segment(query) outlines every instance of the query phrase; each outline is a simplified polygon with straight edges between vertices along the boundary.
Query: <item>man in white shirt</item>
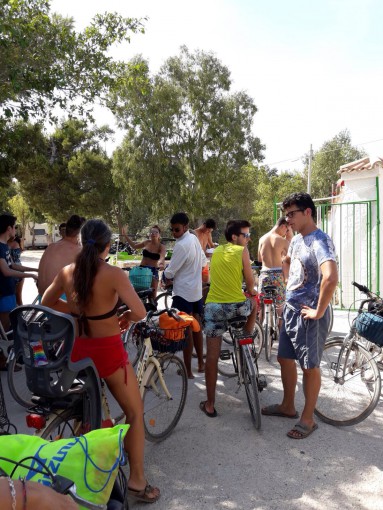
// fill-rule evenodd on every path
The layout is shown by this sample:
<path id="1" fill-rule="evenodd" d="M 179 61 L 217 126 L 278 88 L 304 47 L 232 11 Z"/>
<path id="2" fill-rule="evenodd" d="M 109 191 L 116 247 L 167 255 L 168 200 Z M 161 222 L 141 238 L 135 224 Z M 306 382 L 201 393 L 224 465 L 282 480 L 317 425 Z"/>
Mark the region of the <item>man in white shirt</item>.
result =
<path id="1" fill-rule="evenodd" d="M 170 221 L 173 236 L 176 240 L 171 260 L 164 272 L 165 278 L 173 281 L 173 299 L 172 306 L 180 310 L 193 316 L 201 323 L 200 317 L 203 311 L 202 288 L 202 280 L 201 276 L 204 263 L 204 255 L 199 241 L 197 237 L 189 232 L 189 218 L 184 212 L 174 214 Z M 198 360 L 198 372 L 204 372 L 203 349 L 203 340 L 202 331 L 190 333 L 187 345 L 183 350 L 185 364 L 189 379 L 194 378 L 191 368 L 192 353 L 194 344 Z"/>

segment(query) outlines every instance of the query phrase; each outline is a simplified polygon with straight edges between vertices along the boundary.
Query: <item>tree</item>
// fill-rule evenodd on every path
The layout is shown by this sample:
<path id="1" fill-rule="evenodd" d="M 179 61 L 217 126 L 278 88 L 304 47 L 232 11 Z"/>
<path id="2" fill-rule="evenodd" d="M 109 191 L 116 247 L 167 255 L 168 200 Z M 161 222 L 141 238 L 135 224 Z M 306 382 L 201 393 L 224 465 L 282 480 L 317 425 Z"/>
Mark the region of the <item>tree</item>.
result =
<path id="1" fill-rule="evenodd" d="M 124 18 L 116 13 L 107 13 L 95 16 L 90 25 L 81 32 L 76 33 L 73 18 L 64 18 L 50 12 L 50 4 L 48 0 L 11 0 L 0 2 L 0 121 L 21 116 L 24 120 L 37 116 L 54 118 L 53 108 L 69 109 L 71 113 L 89 111 L 95 100 L 103 103 L 109 90 L 114 87 L 116 72 L 125 66 L 120 62 L 115 62 L 108 52 L 112 44 L 128 41 L 131 33 L 143 30 L 142 21 L 131 18 Z"/>
<path id="2" fill-rule="evenodd" d="M 101 145 L 112 131 L 106 127 L 88 127 L 85 121 L 72 119 L 62 122 L 50 138 L 45 137 L 39 151 L 22 160 L 18 166 L 16 175 L 26 200 L 30 207 L 40 212 L 52 221 L 58 222 L 64 220 L 71 214 L 76 213 L 87 217 L 102 216 L 108 221 L 112 219 L 111 214 L 115 192 L 111 171 L 111 159 L 107 157 Z"/>
<path id="3" fill-rule="evenodd" d="M 9 206 L 11 211 L 17 218 L 17 222 L 19 226 L 22 242 L 22 249 L 23 247 L 23 240 L 25 236 L 25 233 L 28 222 L 32 217 L 33 215 L 28 205 L 20 193 L 18 188 L 17 190 L 15 190 L 19 192 L 9 200 Z M 19 188 L 19 186 L 16 187 Z"/>
<path id="4" fill-rule="evenodd" d="M 330 140 L 325 142 L 318 151 L 314 153 L 312 165 L 311 182 L 311 193 L 314 198 L 330 197 L 332 194 L 332 187 L 337 181 L 339 177 L 338 171 L 341 165 L 363 158 L 367 154 L 363 151 L 351 145 L 351 137 L 348 130 L 344 130 Z M 308 161 L 308 156 L 306 156 L 306 165 Z"/>
<path id="5" fill-rule="evenodd" d="M 223 203 L 234 203 L 231 187 L 240 179 L 243 167 L 255 159 L 262 160 L 264 146 L 252 133 L 252 122 L 257 109 L 252 99 L 244 92 L 230 93 L 231 82 L 229 70 L 213 54 L 200 51 L 191 54 L 186 47 L 182 47 L 180 55 L 167 60 L 157 75 L 150 76 L 148 64 L 140 57 L 136 57 L 119 80 L 120 88 L 113 91 L 110 104 L 121 126 L 128 130 L 118 157 L 120 162 L 113 170 L 115 179 L 124 184 L 129 198 L 145 205 L 148 213 L 160 216 L 172 214 L 176 210 L 186 210 L 193 220 L 220 209 Z"/>

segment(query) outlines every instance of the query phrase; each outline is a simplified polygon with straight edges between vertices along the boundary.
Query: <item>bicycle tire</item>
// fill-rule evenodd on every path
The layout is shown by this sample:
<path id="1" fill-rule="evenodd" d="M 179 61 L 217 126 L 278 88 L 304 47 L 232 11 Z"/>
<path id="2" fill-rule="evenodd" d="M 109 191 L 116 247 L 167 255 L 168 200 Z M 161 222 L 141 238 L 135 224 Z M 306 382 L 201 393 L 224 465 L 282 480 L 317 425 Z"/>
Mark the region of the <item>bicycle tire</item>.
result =
<path id="1" fill-rule="evenodd" d="M 167 309 L 171 308 L 172 304 L 172 294 L 167 292 L 163 292 L 156 296 L 155 300 L 154 298 L 154 303 L 158 309 L 159 302 L 163 299 L 164 299 L 164 304 L 162 307 Z"/>
<path id="2" fill-rule="evenodd" d="M 377 364 L 368 351 L 358 343 L 353 343 L 351 349 L 344 346 L 343 337 L 333 337 L 330 341 L 326 342 L 320 366 L 322 381 L 321 389 L 315 409 L 315 414 L 326 423 L 337 426 L 346 426 L 358 424 L 368 417 L 376 407 L 380 397 L 381 387 L 381 378 Z M 336 366 L 346 367 L 344 380 L 337 381 L 334 375 Z"/>
<path id="3" fill-rule="evenodd" d="M 253 423 L 256 430 L 259 430 L 261 426 L 261 410 L 258 387 L 258 380 L 257 373 L 258 371 L 255 367 L 255 362 L 252 356 L 248 345 L 241 345 L 242 361 L 243 382 L 250 411 Z"/>
<path id="4" fill-rule="evenodd" d="M 334 313 L 333 308 L 331 303 L 329 303 L 329 307 L 328 305 L 330 316 L 330 320 L 328 330 L 328 335 L 330 335 L 333 327 L 334 319 Z"/>
<path id="5" fill-rule="evenodd" d="M 143 340 L 141 328 L 139 323 L 132 323 L 126 332 L 125 331 L 122 337 L 123 344 L 126 351 L 128 355 L 129 361 L 134 368 L 138 361 L 140 352 L 143 344 Z"/>
<path id="6" fill-rule="evenodd" d="M 17 403 L 26 408 L 32 407 L 32 399 L 31 401 L 32 394 L 28 388 L 25 367 L 24 363 L 17 364 L 16 357 L 13 355 L 8 365 L 7 375 L 7 379 L 9 390 L 12 396 Z M 17 369 L 18 366 L 21 369 Z"/>
<path id="7" fill-rule="evenodd" d="M 40 438 L 52 441 L 58 440 L 60 439 L 74 437 L 85 433 L 84 429 L 82 426 L 82 412 L 79 410 L 69 408 L 61 412 L 48 424 L 41 434 Z"/>
<path id="8" fill-rule="evenodd" d="M 152 442 L 158 442 L 162 441 L 168 437 L 177 425 L 182 415 L 186 400 L 188 385 L 188 380 L 185 366 L 181 359 L 174 355 L 170 354 L 166 354 L 157 359 L 160 363 L 165 383 L 168 390 L 172 398 L 168 399 L 159 381 L 159 377 L 157 369 L 153 364 L 148 365 L 151 372 L 143 394 L 145 438 Z"/>

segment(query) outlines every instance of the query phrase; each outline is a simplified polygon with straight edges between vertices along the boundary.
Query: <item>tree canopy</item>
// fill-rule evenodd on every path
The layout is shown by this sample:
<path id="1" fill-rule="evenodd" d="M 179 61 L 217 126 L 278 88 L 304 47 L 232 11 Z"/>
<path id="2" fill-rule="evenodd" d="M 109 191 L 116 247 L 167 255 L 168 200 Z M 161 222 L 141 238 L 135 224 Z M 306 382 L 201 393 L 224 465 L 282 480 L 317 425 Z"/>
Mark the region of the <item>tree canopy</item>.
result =
<path id="1" fill-rule="evenodd" d="M 107 94 L 114 84 L 116 72 L 125 66 L 120 62 L 115 62 L 108 51 L 113 44 L 128 40 L 132 32 L 143 31 L 142 21 L 131 18 L 124 18 L 116 13 L 107 13 L 95 16 L 90 25 L 81 32 L 75 32 L 73 18 L 66 18 L 50 12 L 50 3 L 46 0 L 10 0 L 0 2 L 0 121 L 13 117 L 20 117 L 25 120 L 38 115 L 44 117 L 49 116 L 54 117 L 54 110 L 56 106 L 71 112 L 83 113 L 90 110 L 95 100 L 103 102 Z"/>
<path id="2" fill-rule="evenodd" d="M 183 46 L 179 55 L 168 59 L 156 75 L 150 76 L 148 63 L 140 57 L 136 58 L 120 77 L 119 86 L 111 95 L 110 107 L 127 133 L 123 144 L 118 153 L 119 164 L 114 167 L 114 178 L 125 185 L 128 200 L 144 204 L 149 213 L 170 214 L 178 209 L 187 210 L 193 217 L 198 218 L 221 208 L 222 204 L 236 204 L 238 199 L 230 191 L 230 186 L 242 179 L 241 173 L 244 166 L 255 159 L 262 160 L 264 147 L 258 138 L 252 135 L 252 122 L 257 109 L 252 99 L 244 92 L 231 93 L 230 71 L 213 54 L 201 51 L 191 52 Z M 142 69 L 144 73 L 137 73 L 136 68 Z"/>
<path id="3" fill-rule="evenodd" d="M 325 142 L 318 151 L 314 152 L 311 177 L 311 195 L 316 198 L 328 197 L 332 195 L 332 187 L 337 181 L 339 177 L 338 172 L 341 165 L 363 158 L 366 154 L 365 151 L 352 146 L 350 134 L 348 130 L 343 130 L 331 139 Z"/>

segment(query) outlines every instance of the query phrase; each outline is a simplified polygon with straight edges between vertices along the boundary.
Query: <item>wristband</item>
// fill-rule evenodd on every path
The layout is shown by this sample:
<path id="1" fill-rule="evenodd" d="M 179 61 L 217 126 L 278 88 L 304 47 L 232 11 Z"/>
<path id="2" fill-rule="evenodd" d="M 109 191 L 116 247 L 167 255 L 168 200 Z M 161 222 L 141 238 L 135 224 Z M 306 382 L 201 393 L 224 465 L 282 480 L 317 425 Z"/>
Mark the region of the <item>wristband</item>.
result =
<path id="1" fill-rule="evenodd" d="M 8 482 L 10 490 L 12 502 L 12 510 L 16 510 L 16 492 L 13 480 L 9 477 L 7 477 Z"/>

